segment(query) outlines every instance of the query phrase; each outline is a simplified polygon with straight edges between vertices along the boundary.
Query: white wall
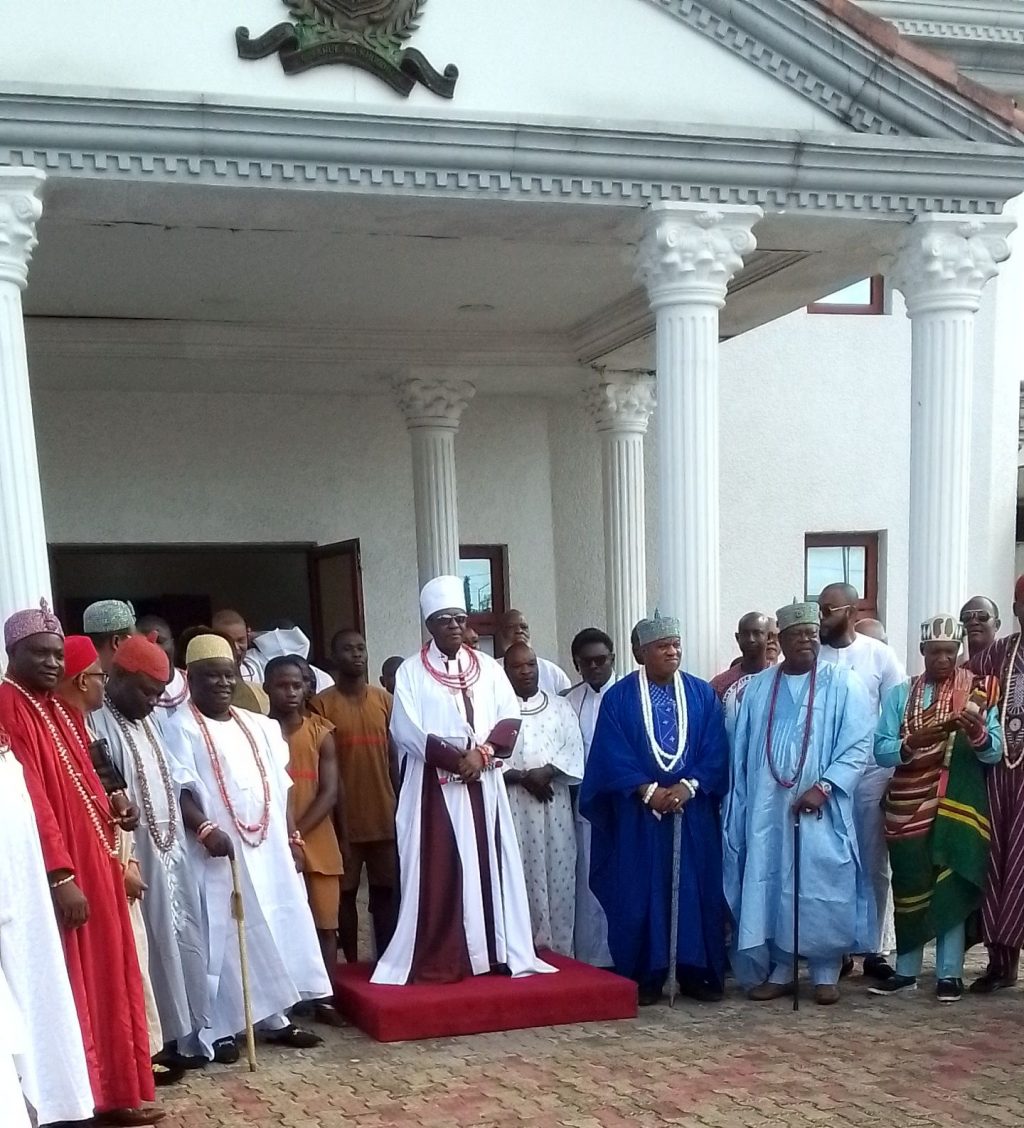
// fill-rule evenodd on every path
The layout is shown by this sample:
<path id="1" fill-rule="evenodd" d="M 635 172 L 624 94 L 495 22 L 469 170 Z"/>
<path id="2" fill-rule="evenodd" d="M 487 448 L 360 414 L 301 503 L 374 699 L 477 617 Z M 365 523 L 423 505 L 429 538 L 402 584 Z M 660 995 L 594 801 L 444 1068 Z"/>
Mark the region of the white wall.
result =
<path id="1" fill-rule="evenodd" d="M 596 125 L 626 119 L 640 128 L 658 123 L 681 122 L 848 132 L 838 120 L 710 39 L 690 30 L 646 0 L 524 0 L 503 4 L 466 0 L 430 0 L 413 43 L 439 71 L 452 62 L 461 70 L 455 98 L 448 102 L 417 86 L 408 99 L 391 91 L 383 82 L 350 66 L 324 66 L 298 76 L 285 76 L 276 56 L 256 62 L 237 59 L 234 28 L 246 25 L 254 37 L 288 18 L 281 0 L 233 0 L 232 4 L 190 0 L 140 6 L 135 0 L 35 0 L 31 16 L 46 33 L 0 36 L 0 74 L 5 88 L 22 84 L 41 89 L 89 88 L 109 97 L 133 96 L 265 105 L 420 114 L 440 118 L 490 116 L 517 122 L 535 116 L 590 119 Z M 136 29 L 130 49 L 112 50 L 111 29 Z"/>
<path id="2" fill-rule="evenodd" d="M 373 660 L 412 651 L 419 643 L 415 538 L 409 441 L 402 417 L 386 397 L 183 394 L 37 391 L 34 396 L 48 537 L 52 543 L 330 542 L 356 537 L 361 541 L 367 633 Z M 546 403 L 497 398 L 476 400 L 465 415 L 457 449 L 463 541 L 509 543 L 512 596 L 530 614 L 538 649 L 552 653 L 556 644 L 553 550 Z"/>

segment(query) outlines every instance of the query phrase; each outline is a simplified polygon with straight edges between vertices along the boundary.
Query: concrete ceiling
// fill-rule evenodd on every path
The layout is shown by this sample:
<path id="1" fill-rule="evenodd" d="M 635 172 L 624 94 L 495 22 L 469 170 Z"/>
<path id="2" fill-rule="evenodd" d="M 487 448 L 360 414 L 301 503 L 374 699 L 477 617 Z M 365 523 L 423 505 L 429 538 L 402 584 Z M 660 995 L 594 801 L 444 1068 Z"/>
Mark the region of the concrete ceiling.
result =
<path id="1" fill-rule="evenodd" d="M 598 361 L 643 367 L 652 363 L 650 314 L 633 276 L 634 249 L 642 229 L 642 213 L 626 208 L 360 196 L 243 189 L 156 186 L 83 180 L 51 180 L 25 302 L 33 378 L 40 386 L 192 387 L 259 390 L 279 385 L 284 363 L 290 379 L 309 389 L 368 386 L 410 366 L 470 367 L 483 387 L 498 391 L 570 391 L 577 386 L 582 366 Z M 757 226 L 759 248 L 735 283 L 722 322 L 724 336 L 743 332 L 871 272 L 898 237 L 898 224 L 776 214 Z"/>

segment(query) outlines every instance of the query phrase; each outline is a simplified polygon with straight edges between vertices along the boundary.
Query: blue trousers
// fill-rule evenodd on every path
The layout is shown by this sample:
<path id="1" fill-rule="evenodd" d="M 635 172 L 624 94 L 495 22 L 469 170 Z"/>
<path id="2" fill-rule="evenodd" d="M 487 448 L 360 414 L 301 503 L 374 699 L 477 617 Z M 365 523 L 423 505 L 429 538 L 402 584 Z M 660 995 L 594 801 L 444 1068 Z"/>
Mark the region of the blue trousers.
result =
<path id="1" fill-rule="evenodd" d="M 965 922 L 961 922 L 936 939 L 936 979 L 959 979 L 963 977 L 965 950 Z M 923 946 L 898 956 L 896 963 L 896 974 L 903 976 L 916 977 L 921 973 L 923 961 Z"/>

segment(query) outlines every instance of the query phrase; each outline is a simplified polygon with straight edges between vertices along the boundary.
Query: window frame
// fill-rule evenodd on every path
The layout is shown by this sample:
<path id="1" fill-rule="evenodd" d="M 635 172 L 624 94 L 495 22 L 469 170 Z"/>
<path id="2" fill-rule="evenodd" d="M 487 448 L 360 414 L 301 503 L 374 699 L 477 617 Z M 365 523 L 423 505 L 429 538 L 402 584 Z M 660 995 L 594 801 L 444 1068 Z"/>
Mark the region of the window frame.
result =
<path id="1" fill-rule="evenodd" d="M 808 551 L 813 548 L 836 548 L 863 547 L 865 551 L 865 595 L 857 601 L 857 608 L 862 618 L 878 618 L 879 590 L 878 562 L 879 556 L 879 532 L 845 532 L 841 531 L 832 533 L 804 533 L 804 590 L 808 597 L 816 600 L 819 593 L 811 594 L 808 589 L 809 571 Z"/>
<path id="2" fill-rule="evenodd" d="M 826 300 L 821 300 L 809 303 L 806 307 L 806 313 L 814 315 L 830 314 L 846 316 L 877 316 L 885 314 L 885 292 L 884 277 L 879 274 L 870 276 L 870 296 L 867 304 L 833 303 Z"/>
<path id="3" fill-rule="evenodd" d="M 508 548 L 507 544 L 459 544 L 459 557 L 460 565 L 463 560 L 489 560 L 491 573 L 492 607 L 489 613 L 472 612 L 468 616 L 469 622 L 481 637 L 489 637 L 496 642 L 497 631 L 500 620 L 509 608 L 509 579 Z"/>

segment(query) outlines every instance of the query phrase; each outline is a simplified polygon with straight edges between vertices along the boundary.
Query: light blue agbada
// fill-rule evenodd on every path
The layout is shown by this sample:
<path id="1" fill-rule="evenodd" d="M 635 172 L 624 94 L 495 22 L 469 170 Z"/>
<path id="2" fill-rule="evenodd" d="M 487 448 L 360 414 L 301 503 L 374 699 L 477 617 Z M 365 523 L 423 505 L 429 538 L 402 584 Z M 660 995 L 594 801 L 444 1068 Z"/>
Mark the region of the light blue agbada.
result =
<path id="1" fill-rule="evenodd" d="M 809 754 L 799 778 L 790 790 L 778 784 L 770 771 L 766 753 L 768 715 L 777 668 L 765 670 L 747 683 L 738 714 L 732 748 L 732 786 L 724 817 L 724 886 L 734 925 L 731 965 L 738 980 L 746 988 L 762 983 L 771 971 L 772 952 L 793 951 L 793 803 L 818 780 L 828 780 L 833 790 L 821 816 L 803 815 L 801 827 L 800 954 L 809 959 L 833 959 L 842 953 L 869 951 L 875 926 L 873 902 L 859 860 L 853 810 L 853 793 L 871 755 L 875 721 L 867 691 L 855 672 L 818 660 Z M 780 778 L 789 781 L 797 770 L 804 736 L 810 676 L 781 678 L 773 726 L 773 761 Z"/>

